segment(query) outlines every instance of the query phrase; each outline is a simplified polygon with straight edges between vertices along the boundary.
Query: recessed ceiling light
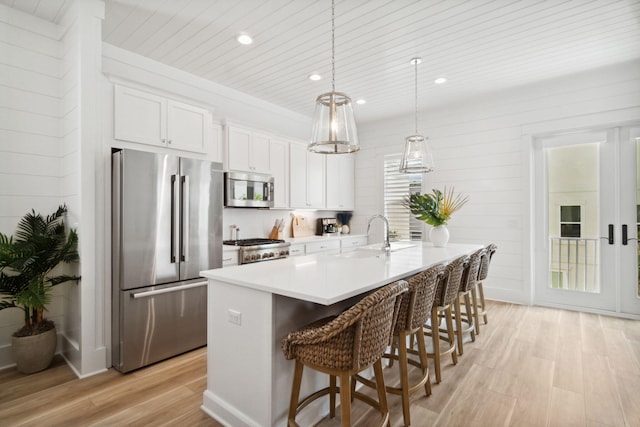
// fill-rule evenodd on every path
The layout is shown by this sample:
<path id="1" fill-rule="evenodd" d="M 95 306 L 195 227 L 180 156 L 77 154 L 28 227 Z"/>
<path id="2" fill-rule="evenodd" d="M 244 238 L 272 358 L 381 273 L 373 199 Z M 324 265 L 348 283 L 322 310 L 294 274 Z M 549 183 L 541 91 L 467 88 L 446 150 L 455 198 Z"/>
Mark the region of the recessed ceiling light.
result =
<path id="1" fill-rule="evenodd" d="M 241 34 L 237 37 L 237 41 L 241 44 L 245 45 L 249 45 L 253 43 L 253 41 L 251 37 L 249 35 L 245 34 Z"/>
<path id="2" fill-rule="evenodd" d="M 442 84 L 447 82 L 447 79 L 443 77 L 441 77 L 434 80 L 435 85 L 436 84 Z"/>
<path id="3" fill-rule="evenodd" d="M 317 81 L 322 79 L 322 76 L 320 74 L 314 73 L 310 75 L 309 74 L 309 79 L 313 81 Z"/>
<path id="4" fill-rule="evenodd" d="M 356 99 L 356 104 L 357 104 L 361 105 L 366 104 L 367 101 L 364 99 L 358 99 L 357 101 Z"/>

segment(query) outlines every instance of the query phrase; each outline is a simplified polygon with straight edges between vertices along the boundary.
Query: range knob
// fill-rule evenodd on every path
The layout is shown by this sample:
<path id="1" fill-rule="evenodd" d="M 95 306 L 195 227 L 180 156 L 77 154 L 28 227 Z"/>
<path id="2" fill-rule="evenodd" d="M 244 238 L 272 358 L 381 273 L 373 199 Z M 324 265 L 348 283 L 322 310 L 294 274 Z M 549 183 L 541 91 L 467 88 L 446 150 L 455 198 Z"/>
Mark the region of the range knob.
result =
<path id="1" fill-rule="evenodd" d="M 270 257 L 274 257 L 275 254 L 272 252 L 271 252 L 267 255 Z"/>
<path id="2" fill-rule="evenodd" d="M 244 261 L 247 262 L 251 260 L 251 256 L 250 255 L 246 255 L 245 257 L 244 255 Z"/>

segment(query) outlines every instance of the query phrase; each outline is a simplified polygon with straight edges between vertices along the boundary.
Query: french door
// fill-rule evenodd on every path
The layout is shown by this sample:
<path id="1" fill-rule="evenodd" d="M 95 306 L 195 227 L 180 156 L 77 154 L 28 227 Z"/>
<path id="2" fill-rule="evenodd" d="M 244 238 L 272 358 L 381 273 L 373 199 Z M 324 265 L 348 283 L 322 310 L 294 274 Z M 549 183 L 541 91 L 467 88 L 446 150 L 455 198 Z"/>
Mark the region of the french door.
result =
<path id="1" fill-rule="evenodd" d="M 535 183 L 535 281 L 535 304 L 558 306 L 635 315 L 640 314 L 640 282 L 638 266 L 638 239 L 640 227 L 640 161 L 640 127 L 628 126 L 607 129 L 542 136 L 534 139 Z"/>

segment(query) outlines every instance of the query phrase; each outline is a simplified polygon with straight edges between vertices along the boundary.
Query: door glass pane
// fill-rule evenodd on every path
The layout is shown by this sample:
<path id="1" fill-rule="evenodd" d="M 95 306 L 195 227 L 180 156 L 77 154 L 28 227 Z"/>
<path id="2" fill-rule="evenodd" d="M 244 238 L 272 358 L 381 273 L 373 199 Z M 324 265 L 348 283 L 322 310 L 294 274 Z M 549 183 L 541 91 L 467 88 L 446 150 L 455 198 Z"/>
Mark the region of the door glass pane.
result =
<path id="1" fill-rule="evenodd" d="M 547 172 L 548 227 L 549 251 L 549 268 L 547 287 L 594 293 L 600 292 L 600 270 L 599 207 L 600 193 L 599 170 L 599 143 L 590 143 L 545 149 Z"/>

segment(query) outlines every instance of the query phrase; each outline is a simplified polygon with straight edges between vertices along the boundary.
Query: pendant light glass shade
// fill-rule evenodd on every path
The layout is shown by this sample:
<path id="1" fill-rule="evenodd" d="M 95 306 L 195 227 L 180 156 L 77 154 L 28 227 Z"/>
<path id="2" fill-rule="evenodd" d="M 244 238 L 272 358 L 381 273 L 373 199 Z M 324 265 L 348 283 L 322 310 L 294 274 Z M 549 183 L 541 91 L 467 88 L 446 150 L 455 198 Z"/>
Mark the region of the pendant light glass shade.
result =
<path id="1" fill-rule="evenodd" d="M 418 105 L 417 96 L 418 92 L 417 83 L 417 65 L 421 62 L 421 58 L 413 58 L 410 63 L 414 65 L 415 73 L 415 134 L 405 138 L 405 146 L 400 163 L 399 171 L 402 173 L 426 173 L 434 170 L 434 163 L 432 154 L 428 146 L 427 138 L 419 134 L 417 128 L 418 119 L 417 117 Z"/>
<path id="2" fill-rule="evenodd" d="M 332 92 L 322 94 L 317 97 L 312 129 L 311 141 L 308 146 L 308 151 L 326 154 L 338 154 L 355 152 L 359 150 L 359 144 L 351 99 L 346 94 L 335 91 L 335 0 L 332 0 Z"/>
<path id="3" fill-rule="evenodd" d="M 401 159 L 399 171 L 403 173 L 426 173 L 434 170 L 433 156 L 428 148 L 427 138 L 421 135 L 412 135 L 405 138 L 405 148 Z"/>
<path id="4" fill-rule="evenodd" d="M 309 151 L 320 153 L 330 154 L 351 153 L 359 150 L 358 138 L 356 129 L 351 100 L 346 94 L 337 92 L 331 92 L 320 95 L 316 100 L 316 104 L 312 132 L 311 142 L 308 147 Z"/>

